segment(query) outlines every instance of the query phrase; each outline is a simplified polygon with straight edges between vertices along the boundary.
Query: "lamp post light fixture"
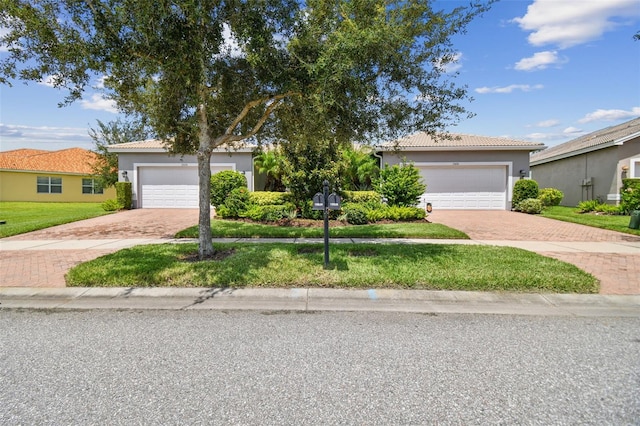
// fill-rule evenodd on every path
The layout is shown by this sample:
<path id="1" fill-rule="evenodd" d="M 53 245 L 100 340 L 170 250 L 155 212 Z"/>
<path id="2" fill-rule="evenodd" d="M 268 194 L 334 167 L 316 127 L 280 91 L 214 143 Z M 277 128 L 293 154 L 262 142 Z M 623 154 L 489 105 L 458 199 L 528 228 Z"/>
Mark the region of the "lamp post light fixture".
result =
<path id="1" fill-rule="evenodd" d="M 127 181 L 128 172 L 125 170 L 123 170 L 121 174 L 122 174 L 122 177 L 124 181 Z"/>

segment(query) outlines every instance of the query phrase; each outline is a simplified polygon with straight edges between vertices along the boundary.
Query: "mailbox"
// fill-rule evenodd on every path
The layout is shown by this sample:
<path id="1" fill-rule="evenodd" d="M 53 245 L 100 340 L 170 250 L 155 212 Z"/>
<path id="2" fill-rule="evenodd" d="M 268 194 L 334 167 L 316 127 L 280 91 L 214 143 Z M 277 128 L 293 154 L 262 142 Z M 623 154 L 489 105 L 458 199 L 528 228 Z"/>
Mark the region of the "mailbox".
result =
<path id="1" fill-rule="evenodd" d="M 316 193 L 313 198 L 313 206 L 312 210 L 324 210 L 324 197 L 322 193 Z"/>
<path id="2" fill-rule="evenodd" d="M 328 200 L 328 204 L 327 208 L 333 210 L 339 210 L 341 206 L 341 200 L 340 198 L 337 194 L 333 193 L 329 195 Z"/>

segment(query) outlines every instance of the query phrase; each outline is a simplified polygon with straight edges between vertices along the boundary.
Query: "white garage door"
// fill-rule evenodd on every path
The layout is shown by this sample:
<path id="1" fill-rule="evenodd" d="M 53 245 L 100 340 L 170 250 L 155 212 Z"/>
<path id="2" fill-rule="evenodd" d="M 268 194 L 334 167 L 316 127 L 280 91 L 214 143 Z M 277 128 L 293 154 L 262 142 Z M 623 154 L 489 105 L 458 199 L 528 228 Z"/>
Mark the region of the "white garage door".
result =
<path id="1" fill-rule="evenodd" d="M 146 208 L 199 208 L 198 195 L 198 175 L 196 166 L 146 166 L 138 168 L 138 174 L 140 193 L 138 199 L 140 200 L 139 207 Z M 212 166 L 212 174 L 224 170 L 232 170 L 235 166 L 230 164 L 222 166 Z"/>
<path id="2" fill-rule="evenodd" d="M 437 166 L 419 166 L 424 182 L 427 186 L 425 195 L 421 198 L 423 203 L 430 202 L 434 209 L 483 210 L 506 210 L 507 192 L 507 166 L 470 166 L 460 165 L 443 167 Z"/>

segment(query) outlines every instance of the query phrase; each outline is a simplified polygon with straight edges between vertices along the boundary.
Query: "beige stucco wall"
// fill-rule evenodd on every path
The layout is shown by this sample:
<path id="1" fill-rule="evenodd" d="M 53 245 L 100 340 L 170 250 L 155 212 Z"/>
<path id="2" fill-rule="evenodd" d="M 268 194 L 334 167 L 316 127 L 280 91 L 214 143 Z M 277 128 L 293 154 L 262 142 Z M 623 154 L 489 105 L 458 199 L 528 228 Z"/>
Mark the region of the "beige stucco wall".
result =
<path id="1" fill-rule="evenodd" d="M 115 188 L 106 188 L 103 194 L 82 194 L 82 178 L 90 178 L 90 176 L 44 172 L 32 172 L 0 171 L 0 201 L 56 202 L 103 202 L 108 199 L 112 199 L 116 198 L 116 193 Z M 37 193 L 37 177 L 47 177 L 62 178 L 62 193 L 58 194 Z"/>

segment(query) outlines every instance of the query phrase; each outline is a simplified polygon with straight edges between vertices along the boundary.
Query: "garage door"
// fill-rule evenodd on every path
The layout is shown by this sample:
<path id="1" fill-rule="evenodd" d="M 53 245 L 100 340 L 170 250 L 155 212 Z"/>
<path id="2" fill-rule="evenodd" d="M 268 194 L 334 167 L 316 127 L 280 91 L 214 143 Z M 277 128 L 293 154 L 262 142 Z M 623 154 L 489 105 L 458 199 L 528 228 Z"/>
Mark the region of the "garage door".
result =
<path id="1" fill-rule="evenodd" d="M 197 166 L 147 166 L 149 167 L 138 167 L 138 175 L 140 192 L 139 197 L 140 203 L 139 207 L 146 208 L 199 208 L 198 195 L 198 179 Z M 232 170 L 234 165 L 230 164 L 222 166 L 212 166 L 212 174 L 224 170 Z"/>
<path id="2" fill-rule="evenodd" d="M 424 166 L 420 167 L 421 174 L 427 187 L 422 201 L 431 203 L 434 209 L 449 209 L 470 210 L 474 209 L 491 210 L 506 210 L 507 192 L 507 166 L 469 166 L 461 165 L 443 167 L 437 166 Z"/>

